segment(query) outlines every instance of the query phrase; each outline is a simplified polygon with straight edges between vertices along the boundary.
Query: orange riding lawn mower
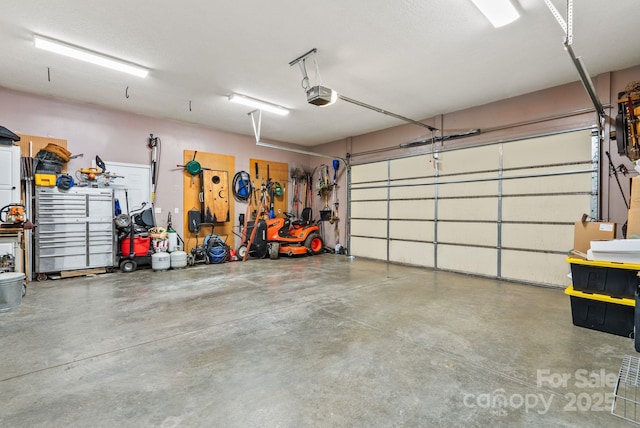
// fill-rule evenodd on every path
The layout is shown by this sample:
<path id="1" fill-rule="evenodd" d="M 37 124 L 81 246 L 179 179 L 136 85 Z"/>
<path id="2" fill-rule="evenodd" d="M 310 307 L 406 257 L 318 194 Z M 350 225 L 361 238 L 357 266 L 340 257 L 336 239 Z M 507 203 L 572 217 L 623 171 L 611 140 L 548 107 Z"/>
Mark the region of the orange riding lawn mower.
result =
<path id="1" fill-rule="evenodd" d="M 323 252 L 324 243 L 319 231 L 319 225 L 311 219 L 311 208 L 306 208 L 302 211 L 300 219 L 295 219 L 291 213 L 284 213 L 285 218 L 261 219 L 246 222 L 245 226 L 242 231 L 242 243 L 237 252 L 238 258 L 245 261 L 248 255 L 258 258 L 266 258 L 277 259 L 281 254 L 290 256 L 299 255 L 316 255 Z"/>

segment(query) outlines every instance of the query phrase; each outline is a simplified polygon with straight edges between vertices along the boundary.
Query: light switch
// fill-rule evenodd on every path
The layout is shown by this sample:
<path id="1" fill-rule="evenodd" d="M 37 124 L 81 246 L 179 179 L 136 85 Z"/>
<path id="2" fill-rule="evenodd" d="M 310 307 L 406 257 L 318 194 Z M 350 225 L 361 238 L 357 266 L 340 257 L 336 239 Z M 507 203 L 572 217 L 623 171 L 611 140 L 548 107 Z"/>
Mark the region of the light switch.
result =
<path id="1" fill-rule="evenodd" d="M 155 209 L 155 213 L 157 214 L 161 214 L 162 212 L 162 211 L 161 207 L 156 207 Z"/>
<path id="2" fill-rule="evenodd" d="M 179 208 L 176 207 L 174 210 L 175 215 L 176 214 L 179 214 Z"/>

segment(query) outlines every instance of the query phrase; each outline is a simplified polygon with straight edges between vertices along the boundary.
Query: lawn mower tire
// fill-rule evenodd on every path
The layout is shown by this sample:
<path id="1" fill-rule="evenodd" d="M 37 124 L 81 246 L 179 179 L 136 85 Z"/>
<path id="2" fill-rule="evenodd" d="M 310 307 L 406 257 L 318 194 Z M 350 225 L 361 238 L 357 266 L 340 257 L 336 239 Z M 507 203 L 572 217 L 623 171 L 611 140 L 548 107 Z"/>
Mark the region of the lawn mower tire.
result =
<path id="1" fill-rule="evenodd" d="M 323 252 L 324 244 L 321 236 L 317 233 L 312 233 L 306 238 L 304 245 L 307 249 L 310 254 L 315 255 L 321 254 Z"/>

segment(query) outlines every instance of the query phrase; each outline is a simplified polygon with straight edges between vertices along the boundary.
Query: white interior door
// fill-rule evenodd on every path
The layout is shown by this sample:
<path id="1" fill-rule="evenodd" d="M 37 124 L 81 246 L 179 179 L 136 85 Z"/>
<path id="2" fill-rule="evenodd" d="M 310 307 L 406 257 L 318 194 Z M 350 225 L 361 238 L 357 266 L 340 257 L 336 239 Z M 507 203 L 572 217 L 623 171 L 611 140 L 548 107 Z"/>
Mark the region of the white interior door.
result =
<path id="1" fill-rule="evenodd" d="M 0 208 L 12 203 L 20 203 L 20 146 L 0 145 Z"/>
<path id="2" fill-rule="evenodd" d="M 118 198 L 123 214 L 139 208 L 144 204 L 150 207 L 151 199 L 151 170 L 150 165 L 134 164 L 111 162 L 105 161 L 106 170 L 123 178 L 116 178 L 112 186 L 114 193 L 114 200 Z"/>

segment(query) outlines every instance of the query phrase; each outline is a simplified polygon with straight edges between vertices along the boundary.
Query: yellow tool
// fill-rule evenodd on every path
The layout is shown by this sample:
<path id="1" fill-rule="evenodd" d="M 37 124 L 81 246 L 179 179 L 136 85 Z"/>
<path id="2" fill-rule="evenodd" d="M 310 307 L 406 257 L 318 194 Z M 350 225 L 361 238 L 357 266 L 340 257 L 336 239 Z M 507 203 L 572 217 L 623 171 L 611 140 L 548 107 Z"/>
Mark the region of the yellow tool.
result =
<path id="1" fill-rule="evenodd" d="M 93 167 L 83 169 L 79 169 L 78 172 L 84 175 L 83 179 L 85 175 L 87 180 L 92 181 L 96 180 L 97 176 L 101 174 L 103 172 L 101 169 Z"/>

